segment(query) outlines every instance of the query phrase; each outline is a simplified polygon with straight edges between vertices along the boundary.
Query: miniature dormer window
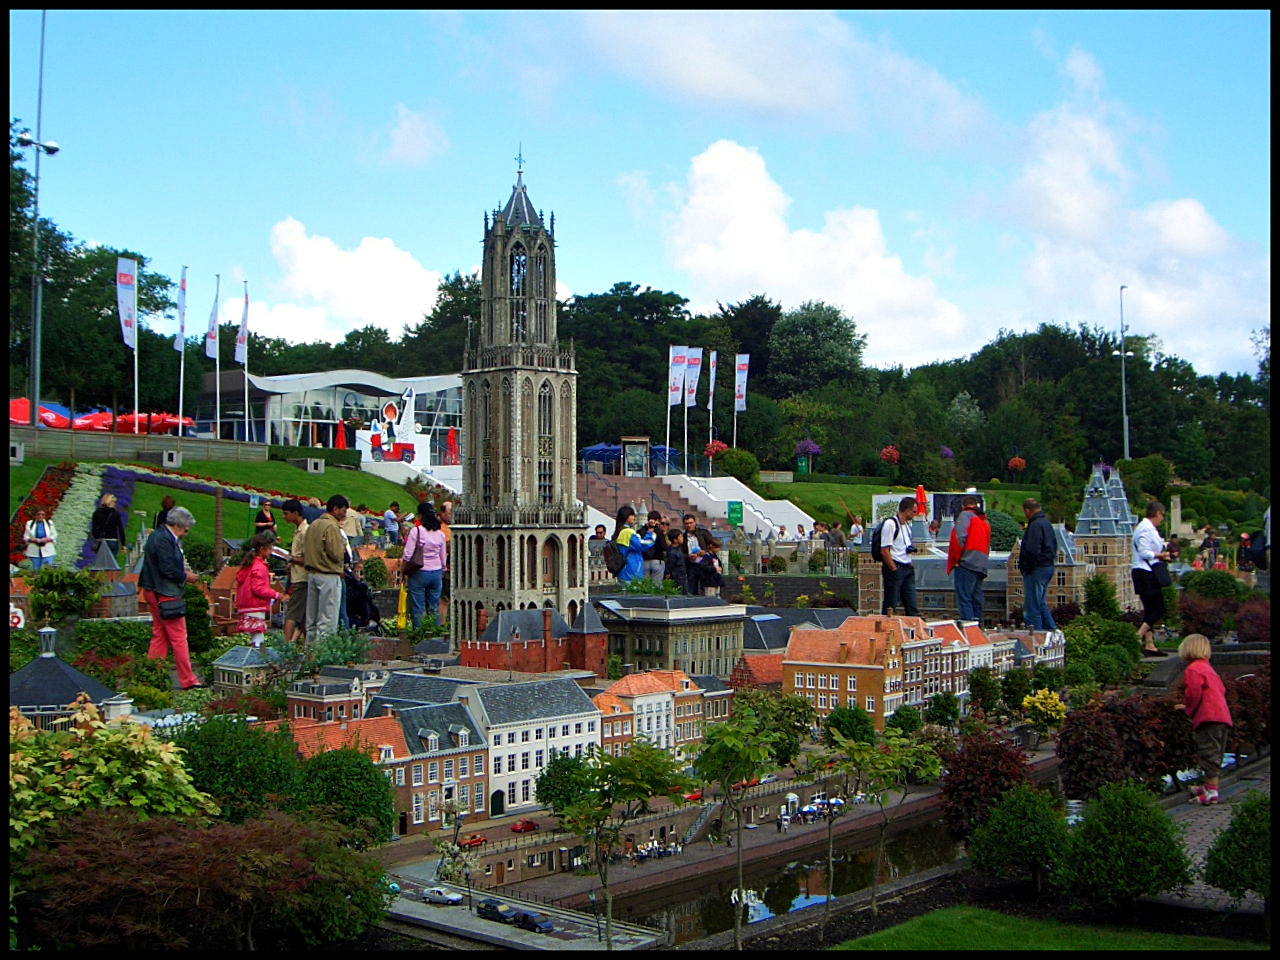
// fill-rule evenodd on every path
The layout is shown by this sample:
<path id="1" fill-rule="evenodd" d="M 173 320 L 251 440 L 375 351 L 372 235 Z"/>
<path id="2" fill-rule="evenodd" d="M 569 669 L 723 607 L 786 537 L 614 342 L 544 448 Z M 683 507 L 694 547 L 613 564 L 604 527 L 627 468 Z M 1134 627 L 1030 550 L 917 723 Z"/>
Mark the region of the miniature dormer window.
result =
<path id="1" fill-rule="evenodd" d="M 434 752 L 439 749 L 439 737 L 433 733 L 427 737 L 429 751 Z"/>
<path id="2" fill-rule="evenodd" d="M 393 748 L 388 745 L 382 745 L 380 748 L 380 760 L 383 762 L 390 762 L 393 758 Z"/>
<path id="3" fill-rule="evenodd" d="M 461 747 L 469 747 L 469 732 L 465 729 L 458 732 L 458 745 Z"/>

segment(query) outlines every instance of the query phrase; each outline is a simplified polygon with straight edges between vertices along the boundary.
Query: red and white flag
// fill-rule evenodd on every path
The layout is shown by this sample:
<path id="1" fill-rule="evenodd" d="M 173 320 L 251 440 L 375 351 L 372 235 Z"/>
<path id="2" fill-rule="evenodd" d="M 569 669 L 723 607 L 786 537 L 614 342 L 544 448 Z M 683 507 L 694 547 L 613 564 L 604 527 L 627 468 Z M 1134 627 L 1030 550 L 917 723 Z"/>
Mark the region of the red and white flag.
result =
<path id="1" fill-rule="evenodd" d="M 696 406 L 696 394 L 700 378 L 703 350 L 702 348 L 690 347 L 687 353 L 685 376 L 685 407 Z"/>
<path id="2" fill-rule="evenodd" d="M 735 375 L 734 408 L 735 412 L 746 411 L 746 402 L 745 397 L 749 363 L 749 354 L 737 354 L 735 362 Z"/>
<path id="3" fill-rule="evenodd" d="M 219 355 L 218 316 L 218 301 L 220 286 L 220 275 L 216 280 L 214 304 L 211 310 L 207 332 L 205 338 L 205 351 L 207 358 L 217 360 Z"/>
<path id="4" fill-rule="evenodd" d="M 669 377 L 668 406 L 678 405 L 682 402 L 684 390 L 686 356 L 688 347 L 684 346 L 677 346 L 671 345 L 669 359 Z"/>
<path id="5" fill-rule="evenodd" d="M 136 349 L 137 297 L 136 283 L 137 277 L 137 262 L 131 259 L 117 258 L 117 299 L 124 344 L 131 349 Z"/>
<path id="6" fill-rule="evenodd" d="M 710 354 L 709 365 L 708 410 L 713 410 L 714 394 L 717 366 L 717 359 L 718 351 L 712 350 Z"/>
<path id="7" fill-rule="evenodd" d="M 249 311 L 249 299 L 246 280 L 245 284 L 244 305 L 242 320 L 236 338 L 234 358 L 236 362 L 247 365 L 247 346 Z"/>
<path id="8" fill-rule="evenodd" d="M 180 282 L 177 305 L 179 325 L 179 329 L 174 341 L 174 350 L 182 353 L 185 346 L 185 322 L 186 300 L 186 279 L 187 267 L 183 266 Z"/>

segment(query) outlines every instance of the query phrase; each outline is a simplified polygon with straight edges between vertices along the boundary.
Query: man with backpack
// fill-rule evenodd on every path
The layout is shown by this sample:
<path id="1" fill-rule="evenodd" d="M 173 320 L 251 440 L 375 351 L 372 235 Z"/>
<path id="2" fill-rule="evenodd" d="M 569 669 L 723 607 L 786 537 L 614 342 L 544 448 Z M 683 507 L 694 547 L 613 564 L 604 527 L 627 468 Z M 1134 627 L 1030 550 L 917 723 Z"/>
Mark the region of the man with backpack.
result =
<path id="1" fill-rule="evenodd" d="M 882 565 L 882 615 L 888 615 L 900 604 L 905 615 L 918 617 L 914 566 L 910 555 L 914 550 L 910 527 L 916 513 L 916 502 L 913 496 L 902 497 L 896 516 L 886 517 L 873 533 L 872 549 Z"/>

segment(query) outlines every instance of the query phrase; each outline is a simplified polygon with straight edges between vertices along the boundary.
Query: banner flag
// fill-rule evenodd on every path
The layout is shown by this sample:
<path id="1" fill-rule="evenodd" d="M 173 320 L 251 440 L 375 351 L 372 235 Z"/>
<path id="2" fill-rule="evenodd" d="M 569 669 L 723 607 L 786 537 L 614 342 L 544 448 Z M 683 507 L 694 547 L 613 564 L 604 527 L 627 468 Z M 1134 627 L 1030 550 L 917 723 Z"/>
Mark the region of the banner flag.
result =
<path id="1" fill-rule="evenodd" d="M 685 377 L 685 407 L 696 406 L 696 394 L 700 378 L 703 348 L 690 347 L 687 351 Z"/>
<path id="2" fill-rule="evenodd" d="M 714 395 L 717 366 L 717 360 L 718 350 L 712 350 L 710 354 L 709 364 L 708 411 L 713 410 Z"/>
<path id="3" fill-rule="evenodd" d="M 746 402 L 745 397 L 749 363 L 749 354 L 737 354 L 735 362 L 735 374 L 734 407 L 735 412 L 746 411 Z"/>
<path id="4" fill-rule="evenodd" d="M 679 405 L 683 398 L 685 374 L 685 367 L 688 347 L 684 346 L 672 346 L 670 347 L 669 364 L 669 375 L 668 406 Z"/>
<path id="5" fill-rule="evenodd" d="M 182 270 L 177 303 L 179 326 L 174 342 L 174 351 L 183 352 L 185 344 L 185 323 L 186 301 L 186 277 L 187 267 L 183 266 Z"/>
<path id="6" fill-rule="evenodd" d="M 215 288 L 215 296 L 205 340 L 205 352 L 207 358 L 217 360 L 219 356 L 218 313 L 218 300 L 220 285 L 220 276 Z"/>
<path id="7" fill-rule="evenodd" d="M 249 310 L 249 299 L 246 280 L 245 285 L 244 306 L 242 320 L 236 337 L 234 359 L 238 362 L 247 366 L 247 345 Z"/>
<path id="8" fill-rule="evenodd" d="M 135 260 L 123 258 L 117 258 L 117 299 L 124 344 L 131 349 L 136 349 L 136 311 L 137 305 L 136 286 L 137 264 Z"/>

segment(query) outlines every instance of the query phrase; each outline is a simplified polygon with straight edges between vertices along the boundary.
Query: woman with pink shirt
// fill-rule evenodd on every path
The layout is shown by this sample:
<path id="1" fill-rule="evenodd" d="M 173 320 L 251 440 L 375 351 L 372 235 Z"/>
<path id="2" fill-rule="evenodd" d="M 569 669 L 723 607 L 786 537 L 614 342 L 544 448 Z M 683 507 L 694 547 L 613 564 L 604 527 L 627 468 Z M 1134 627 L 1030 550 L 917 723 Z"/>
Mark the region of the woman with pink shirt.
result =
<path id="1" fill-rule="evenodd" d="M 445 564 L 447 540 L 431 501 L 423 500 L 415 524 L 405 539 L 402 563 L 412 560 L 422 566 L 407 577 L 407 587 L 409 611 L 413 627 L 417 626 L 429 610 L 436 621 L 442 588 L 442 574 Z"/>
<path id="2" fill-rule="evenodd" d="M 1191 634 L 1184 638 L 1178 649 L 1178 656 L 1185 662 L 1183 703 L 1178 705 L 1192 719 L 1198 758 L 1204 777 L 1204 786 L 1193 786 L 1190 802 L 1201 804 L 1218 804 L 1218 787 L 1221 762 L 1232 723 L 1222 681 L 1210 665 L 1211 648 L 1208 639 L 1203 634 Z"/>
<path id="3" fill-rule="evenodd" d="M 240 617 L 238 630 L 250 634 L 254 649 L 261 647 L 267 625 L 271 603 L 284 599 L 284 595 L 272 589 L 266 561 L 271 552 L 274 536 L 269 533 L 257 533 L 249 541 L 246 558 L 237 572 L 236 609 Z"/>

